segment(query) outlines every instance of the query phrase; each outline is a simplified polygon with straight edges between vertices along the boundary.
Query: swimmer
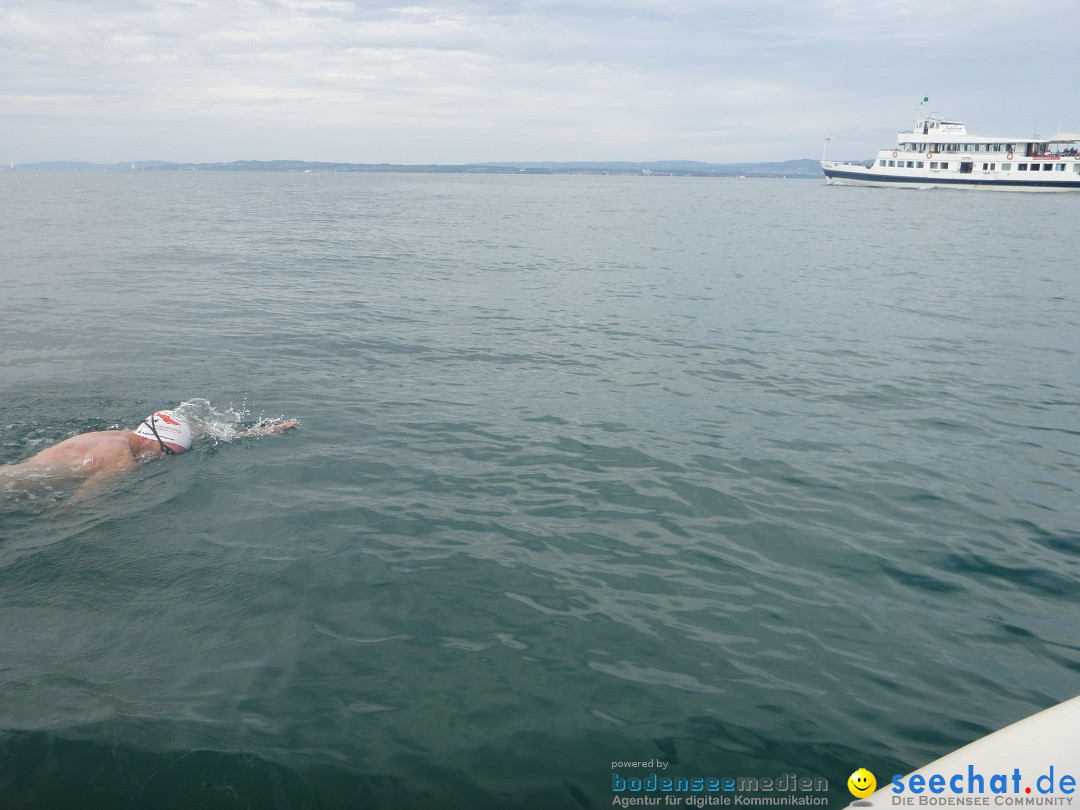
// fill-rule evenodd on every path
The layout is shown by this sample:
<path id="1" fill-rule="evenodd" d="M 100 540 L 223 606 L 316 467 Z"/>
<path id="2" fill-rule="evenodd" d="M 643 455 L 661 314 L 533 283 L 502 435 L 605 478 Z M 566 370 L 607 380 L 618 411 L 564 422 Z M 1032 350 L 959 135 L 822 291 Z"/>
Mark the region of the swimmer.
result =
<path id="1" fill-rule="evenodd" d="M 84 481 L 82 489 L 105 482 L 126 472 L 145 461 L 182 454 L 191 448 L 193 440 L 191 425 L 185 417 L 172 410 L 160 410 L 149 416 L 134 430 L 97 431 L 74 436 L 40 452 L 24 462 L 0 467 L 0 472 L 12 477 L 37 476 Z M 253 429 L 248 435 L 263 435 L 281 432 L 297 425 L 296 419 Z"/>

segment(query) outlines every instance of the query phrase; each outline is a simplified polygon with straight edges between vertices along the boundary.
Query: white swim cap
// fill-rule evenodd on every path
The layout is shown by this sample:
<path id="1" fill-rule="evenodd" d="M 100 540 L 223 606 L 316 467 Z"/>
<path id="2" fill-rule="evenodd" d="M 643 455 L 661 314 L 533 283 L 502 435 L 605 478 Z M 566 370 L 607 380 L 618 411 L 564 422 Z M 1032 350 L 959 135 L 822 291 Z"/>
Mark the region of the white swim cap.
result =
<path id="1" fill-rule="evenodd" d="M 193 435 L 188 421 L 182 416 L 171 410 L 163 410 L 155 413 L 145 419 L 135 431 L 135 435 L 179 446 L 184 450 L 189 450 L 192 444 Z"/>

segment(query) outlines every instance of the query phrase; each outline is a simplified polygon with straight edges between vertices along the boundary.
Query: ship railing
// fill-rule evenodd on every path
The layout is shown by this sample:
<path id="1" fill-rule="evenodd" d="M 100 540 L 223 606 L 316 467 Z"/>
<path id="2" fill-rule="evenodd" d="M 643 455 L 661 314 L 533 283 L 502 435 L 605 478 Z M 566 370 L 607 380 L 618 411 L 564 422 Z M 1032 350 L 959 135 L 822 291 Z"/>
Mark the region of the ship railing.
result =
<path id="1" fill-rule="evenodd" d="M 1056 160 L 1064 158 L 1073 158 L 1080 157 L 1080 149 L 1073 147 L 1041 151 L 1032 151 L 1027 157 L 1038 160 Z"/>

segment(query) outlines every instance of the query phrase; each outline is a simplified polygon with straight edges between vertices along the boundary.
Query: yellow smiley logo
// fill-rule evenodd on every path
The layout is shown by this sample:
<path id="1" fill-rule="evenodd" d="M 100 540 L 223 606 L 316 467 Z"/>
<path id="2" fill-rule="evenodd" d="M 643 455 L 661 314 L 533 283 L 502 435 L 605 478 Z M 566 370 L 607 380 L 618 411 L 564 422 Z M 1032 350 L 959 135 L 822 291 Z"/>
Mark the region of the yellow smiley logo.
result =
<path id="1" fill-rule="evenodd" d="M 848 787 L 850 791 L 855 797 L 862 798 L 868 796 L 876 790 L 876 778 L 871 772 L 864 768 L 860 768 L 851 774 L 848 780 Z"/>

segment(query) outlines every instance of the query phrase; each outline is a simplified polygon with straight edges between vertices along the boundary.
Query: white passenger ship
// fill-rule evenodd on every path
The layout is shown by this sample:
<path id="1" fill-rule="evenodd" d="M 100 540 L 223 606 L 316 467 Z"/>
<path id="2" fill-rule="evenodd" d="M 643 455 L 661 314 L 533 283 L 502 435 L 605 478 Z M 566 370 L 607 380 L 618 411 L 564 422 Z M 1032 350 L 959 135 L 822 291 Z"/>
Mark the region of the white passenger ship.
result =
<path id="1" fill-rule="evenodd" d="M 829 184 L 839 184 L 922 188 L 945 187 L 1034 191 L 1080 190 L 1080 134 L 1059 133 L 1049 138 L 986 137 L 969 135 L 962 123 L 919 111 L 914 129 L 898 134 L 896 147 L 880 151 L 876 160 L 869 164 L 847 163 L 822 160 L 821 166 Z"/>

